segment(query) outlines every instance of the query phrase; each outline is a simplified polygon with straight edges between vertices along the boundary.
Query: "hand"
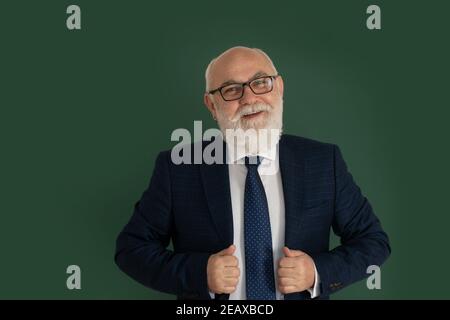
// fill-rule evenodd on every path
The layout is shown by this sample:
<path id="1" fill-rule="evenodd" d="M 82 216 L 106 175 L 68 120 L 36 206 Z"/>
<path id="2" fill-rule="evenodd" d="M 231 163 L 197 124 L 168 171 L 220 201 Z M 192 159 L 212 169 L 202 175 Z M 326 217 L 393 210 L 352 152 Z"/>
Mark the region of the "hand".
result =
<path id="1" fill-rule="evenodd" d="M 230 245 L 229 247 L 209 257 L 207 267 L 207 279 L 209 291 L 219 294 L 224 293 L 231 293 L 236 290 L 236 286 L 239 280 L 240 272 L 238 265 L 238 259 L 233 255 L 236 248 L 234 245 Z"/>
<path id="2" fill-rule="evenodd" d="M 311 257 L 305 253 L 299 250 L 291 250 L 284 246 L 283 251 L 285 256 L 279 260 L 278 271 L 277 271 L 279 291 L 284 294 L 296 292 L 301 292 L 310 288 L 313 287 L 315 280 L 315 270 L 314 263 Z"/>

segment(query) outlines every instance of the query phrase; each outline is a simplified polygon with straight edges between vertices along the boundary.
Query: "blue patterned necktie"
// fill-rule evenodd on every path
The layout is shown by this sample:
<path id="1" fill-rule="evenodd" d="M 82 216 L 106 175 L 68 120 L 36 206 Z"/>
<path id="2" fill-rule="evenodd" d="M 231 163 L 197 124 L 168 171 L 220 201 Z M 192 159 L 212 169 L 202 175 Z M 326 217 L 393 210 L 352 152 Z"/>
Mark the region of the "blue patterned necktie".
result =
<path id="1" fill-rule="evenodd" d="M 271 229 L 267 199 L 264 188 L 258 172 L 258 167 L 261 161 L 260 157 L 254 158 L 245 157 L 245 162 L 247 169 L 247 173 L 245 185 L 244 208 L 244 227 L 245 249 L 246 289 L 247 299 L 252 300 L 276 300 L 273 259 Z"/>

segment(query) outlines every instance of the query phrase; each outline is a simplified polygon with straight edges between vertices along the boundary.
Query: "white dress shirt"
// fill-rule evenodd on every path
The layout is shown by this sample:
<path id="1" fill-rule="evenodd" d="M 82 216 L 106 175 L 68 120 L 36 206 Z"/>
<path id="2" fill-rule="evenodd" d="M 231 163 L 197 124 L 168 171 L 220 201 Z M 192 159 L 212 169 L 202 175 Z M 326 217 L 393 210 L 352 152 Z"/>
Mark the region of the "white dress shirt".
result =
<path id="1" fill-rule="evenodd" d="M 283 257 L 282 249 L 285 244 L 285 207 L 282 182 L 279 167 L 279 159 L 278 148 L 269 152 L 261 152 L 256 154 L 262 158 L 258 171 L 264 187 L 268 203 L 271 229 L 276 291 L 276 300 L 284 300 L 284 296 L 279 292 L 277 275 L 278 263 L 279 259 Z M 246 294 L 245 253 L 244 238 L 244 203 L 245 183 L 247 171 L 244 161 L 246 154 L 237 152 L 232 155 L 227 151 L 227 160 L 229 172 L 229 179 L 232 208 L 234 237 L 233 244 L 236 246 L 235 255 L 239 261 L 240 277 L 235 291 L 229 295 L 230 300 L 246 300 Z M 315 284 L 309 291 L 313 299 L 320 294 L 319 289 L 319 275 L 315 269 Z"/>

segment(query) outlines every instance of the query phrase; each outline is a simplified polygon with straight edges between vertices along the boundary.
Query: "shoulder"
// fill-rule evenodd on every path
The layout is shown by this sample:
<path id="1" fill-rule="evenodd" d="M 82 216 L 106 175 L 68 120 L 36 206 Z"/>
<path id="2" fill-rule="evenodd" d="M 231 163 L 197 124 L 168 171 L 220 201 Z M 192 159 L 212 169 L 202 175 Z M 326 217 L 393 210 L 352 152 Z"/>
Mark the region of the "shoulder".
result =
<path id="1" fill-rule="evenodd" d="M 192 143 L 180 143 L 174 146 L 170 149 L 161 151 L 157 156 L 155 162 L 155 166 L 163 166 L 174 172 L 197 171 L 199 166 L 205 163 L 211 163 L 211 161 L 220 161 L 217 163 L 224 163 L 225 155 L 225 147 L 223 141 L 220 140 L 215 143 L 216 139 L 208 141 L 205 140 Z M 208 147 L 213 150 L 205 150 Z"/>
<path id="2" fill-rule="evenodd" d="M 331 143 L 319 141 L 303 137 L 290 135 L 283 135 L 280 141 L 280 152 L 284 154 L 287 157 L 291 157 L 295 159 L 303 159 L 311 167 L 326 167 L 328 168 L 333 167 L 339 169 L 346 168 L 346 164 L 340 149 L 338 145 Z"/>
<path id="3" fill-rule="evenodd" d="M 324 152 L 326 153 L 333 152 L 338 147 L 334 144 L 320 141 L 304 137 L 298 136 L 293 135 L 283 134 L 280 140 L 280 146 L 289 148 L 296 151 L 301 152 L 305 155 L 320 153 Z"/>

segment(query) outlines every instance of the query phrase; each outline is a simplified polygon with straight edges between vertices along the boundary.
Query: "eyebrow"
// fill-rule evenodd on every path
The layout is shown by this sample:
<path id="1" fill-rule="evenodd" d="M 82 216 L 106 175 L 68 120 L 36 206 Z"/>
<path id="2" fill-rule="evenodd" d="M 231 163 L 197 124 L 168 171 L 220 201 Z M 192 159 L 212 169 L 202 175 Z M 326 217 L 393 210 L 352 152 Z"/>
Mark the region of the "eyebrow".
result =
<path id="1" fill-rule="evenodd" d="M 251 81 L 255 79 L 263 76 L 267 76 L 268 74 L 262 71 L 259 71 L 253 75 L 248 81 Z M 243 82 L 239 82 L 235 80 L 228 80 L 224 82 L 219 86 L 221 87 L 232 84 L 240 84 Z"/>

